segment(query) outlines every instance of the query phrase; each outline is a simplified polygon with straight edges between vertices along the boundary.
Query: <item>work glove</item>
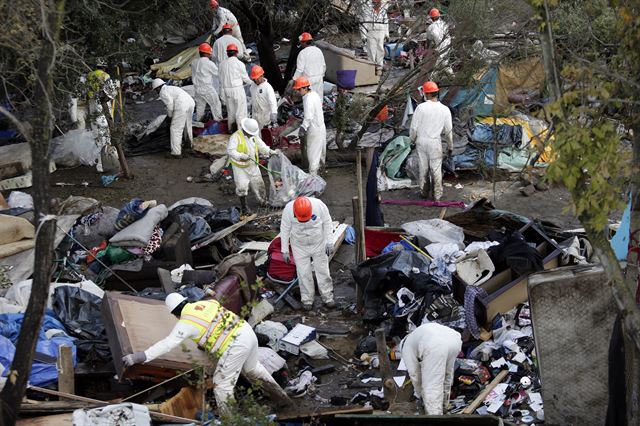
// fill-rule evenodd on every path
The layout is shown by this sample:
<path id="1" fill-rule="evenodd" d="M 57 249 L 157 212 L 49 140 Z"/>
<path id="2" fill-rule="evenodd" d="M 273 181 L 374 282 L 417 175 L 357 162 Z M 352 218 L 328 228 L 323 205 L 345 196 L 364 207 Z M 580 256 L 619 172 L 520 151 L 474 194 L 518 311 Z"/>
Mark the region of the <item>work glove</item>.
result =
<path id="1" fill-rule="evenodd" d="M 146 356 L 144 352 L 135 352 L 135 353 L 127 355 L 123 357 L 122 358 L 122 362 L 125 368 L 127 368 L 133 366 L 133 365 L 142 363 L 146 360 Z"/>
<path id="2" fill-rule="evenodd" d="M 288 264 L 290 263 L 290 256 L 289 252 L 282 252 L 283 257 L 285 262 Z"/>
<path id="3" fill-rule="evenodd" d="M 238 156 L 239 160 L 242 161 L 248 161 L 250 158 L 249 154 L 241 153 Z"/>
<path id="4" fill-rule="evenodd" d="M 327 256 L 331 256 L 331 254 L 333 250 L 333 244 L 329 243 L 326 243 L 325 246 L 325 252 Z"/>
<path id="5" fill-rule="evenodd" d="M 452 158 L 453 156 L 453 151 L 452 149 L 448 149 L 447 152 L 447 156 L 448 158 Z"/>
<path id="6" fill-rule="evenodd" d="M 298 137 L 302 139 L 303 138 L 306 136 L 307 130 L 305 128 L 301 127 L 300 127 L 298 135 Z"/>
<path id="7" fill-rule="evenodd" d="M 271 113 L 270 118 L 271 123 L 276 124 L 277 124 L 277 113 Z"/>

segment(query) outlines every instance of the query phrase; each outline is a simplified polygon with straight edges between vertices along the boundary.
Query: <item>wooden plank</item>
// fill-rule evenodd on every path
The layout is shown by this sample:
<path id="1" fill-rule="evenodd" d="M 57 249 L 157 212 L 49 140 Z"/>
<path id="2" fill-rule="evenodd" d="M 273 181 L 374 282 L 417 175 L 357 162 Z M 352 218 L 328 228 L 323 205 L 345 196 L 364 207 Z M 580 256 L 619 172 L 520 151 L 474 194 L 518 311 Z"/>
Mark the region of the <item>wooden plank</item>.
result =
<path id="1" fill-rule="evenodd" d="M 56 364 L 58 375 L 58 390 L 65 393 L 75 394 L 75 379 L 73 361 L 72 348 L 67 345 L 61 345 L 58 349 L 59 355 Z"/>
<path id="2" fill-rule="evenodd" d="M 385 332 L 383 328 L 380 328 L 375 330 L 376 345 L 379 359 L 379 369 L 383 384 L 383 389 L 385 397 L 388 401 L 395 401 L 398 392 L 398 388 L 393 378 L 390 361 L 388 356 Z"/>
<path id="3" fill-rule="evenodd" d="M 356 255 L 356 263 L 358 264 L 362 262 L 366 259 L 366 249 L 364 233 L 364 219 L 362 215 L 361 205 L 357 196 L 352 198 L 352 203 L 354 226 L 356 233 L 356 241 L 355 245 Z M 356 282 L 356 307 L 359 313 L 362 310 L 364 297 L 363 294 L 363 290 Z"/>
<path id="4" fill-rule="evenodd" d="M 244 242 L 240 247 L 241 252 L 246 250 L 253 251 L 267 251 L 269 246 L 271 242 L 255 241 Z"/>
<path id="5" fill-rule="evenodd" d="M 192 252 L 193 251 L 206 246 L 223 238 L 232 233 L 238 229 L 242 227 L 251 221 L 257 218 L 257 214 L 253 214 L 238 222 L 213 234 L 202 241 L 197 243 L 191 247 Z"/>
<path id="6" fill-rule="evenodd" d="M 16 425 L 19 426 L 72 426 L 73 424 L 72 418 L 74 414 L 70 413 L 61 414 L 49 415 L 31 418 L 17 420 Z"/>
<path id="7" fill-rule="evenodd" d="M 318 418 L 324 418 L 331 417 L 342 414 L 369 414 L 373 413 L 373 408 L 369 407 L 352 406 L 339 409 L 334 409 L 332 408 L 315 410 L 303 413 L 289 414 L 280 414 L 276 417 L 278 421 L 287 421 L 307 419 L 311 417 Z"/>
<path id="8" fill-rule="evenodd" d="M 502 370 L 485 388 L 474 400 L 474 401 L 461 412 L 463 414 L 473 414 L 478 407 L 482 404 L 485 399 L 489 394 L 497 385 L 503 381 L 505 377 L 509 374 L 509 370 Z"/>
<path id="9" fill-rule="evenodd" d="M 2 165 L 0 165 L 0 180 L 8 179 L 14 177 L 21 176 L 25 173 L 24 168 L 21 162 L 17 161 Z"/>
<path id="10" fill-rule="evenodd" d="M 73 401 L 66 400 L 62 401 L 39 401 L 35 403 L 22 403 L 20 407 L 20 413 L 32 415 L 35 414 L 48 414 L 72 412 L 77 409 L 100 406 L 100 404 L 84 402 L 82 401 Z"/>
<path id="11" fill-rule="evenodd" d="M 329 263 L 332 260 L 341 244 L 343 243 L 346 237 L 346 232 L 348 228 L 348 224 L 339 224 L 334 229 L 332 236 L 329 242 L 333 243 L 333 249 L 330 257 L 329 258 Z"/>

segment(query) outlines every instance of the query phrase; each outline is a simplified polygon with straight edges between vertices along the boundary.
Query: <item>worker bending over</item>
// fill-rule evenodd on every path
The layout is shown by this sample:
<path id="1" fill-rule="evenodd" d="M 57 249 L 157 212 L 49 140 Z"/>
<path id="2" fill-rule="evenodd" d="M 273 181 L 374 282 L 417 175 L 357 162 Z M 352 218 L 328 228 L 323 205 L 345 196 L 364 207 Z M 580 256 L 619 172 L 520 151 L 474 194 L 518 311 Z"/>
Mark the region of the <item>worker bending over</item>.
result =
<path id="1" fill-rule="evenodd" d="M 290 262 L 289 244 L 291 244 L 298 277 L 300 284 L 301 301 L 304 309 L 308 311 L 312 309 L 315 295 L 315 289 L 312 271 L 312 261 L 322 301 L 329 308 L 334 308 L 333 286 L 329 268 L 329 258 L 333 249 L 331 238 L 333 231 L 332 220 L 328 208 L 321 200 L 311 197 L 299 197 L 285 205 L 282 215 L 280 231 L 282 255 L 286 262 Z"/>
<path id="2" fill-rule="evenodd" d="M 126 368 L 135 364 L 149 362 L 175 349 L 186 339 L 192 339 L 199 347 L 215 356 L 218 360 L 213 377 L 215 399 L 221 414 L 229 414 L 228 404 L 233 398 L 233 391 L 238 378 L 241 373 L 249 380 L 255 383 L 259 381 L 262 387 L 279 406 L 287 405 L 291 402 L 289 398 L 258 360 L 258 343 L 257 338 L 251 326 L 233 312 L 226 309 L 217 300 L 204 300 L 189 304 L 185 297 L 178 293 L 169 293 L 165 300 L 166 307 L 178 320 L 169 335 L 142 352 L 137 352 L 125 356 L 121 359 Z"/>
<path id="3" fill-rule="evenodd" d="M 258 66 L 254 66 L 251 70 L 251 78 L 253 82 L 250 87 L 250 91 L 252 103 L 252 118 L 256 120 L 260 128 L 262 128 L 268 125 L 277 123 L 277 103 L 275 93 L 273 88 L 270 84 L 264 77 L 264 71 L 262 67 Z"/>
<path id="4" fill-rule="evenodd" d="M 192 78 L 195 90 L 196 120 L 200 121 L 204 115 L 206 106 L 209 105 L 213 118 L 218 121 L 222 119 L 222 114 L 221 105 L 218 93 L 216 89 L 216 85 L 219 81 L 218 76 L 218 67 L 210 59 L 212 48 L 208 43 L 202 43 L 199 47 L 200 58 L 191 62 L 192 74 Z"/>
<path id="5" fill-rule="evenodd" d="M 299 132 L 299 136 L 302 141 L 306 135 L 306 148 L 310 175 L 317 175 L 321 165 L 324 165 L 326 153 L 326 129 L 325 125 L 321 98 L 315 91 L 311 90 L 309 80 L 304 77 L 299 77 L 294 84 L 293 89 L 298 90 L 303 100 L 304 117 Z"/>
<path id="6" fill-rule="evenodd" d="M 229 129 L 236 130 L 238 125 L 244 118 L 248 117 L 246 97 L 244 85 L 252 83 L 247 73 L 245 65 L 237 58 L 238 48 L 234 43 L 227 46 L 227 59 L 222 61 L 219 68 L 222 100 L 226 104 Z"/>
<path id="7" fill-rule="evenodd" d="M 266 205 L 266 194 L 265 187 L 259 167 L 259 154 L 266 156 L 277 154 L 278 151 L 270 149 L 262 140 L 259 135 L 260 128 L 256 120 L 249 118 L 244 118 L 241 122 L 240 129 L 233 133 L 229 139 L 227 147 L 227 153 L 232 164 L 234 181 L 236 188 L 236 195 L 240 198 L 242 213 L 246 215 L 251 213 L 246 200 L 250 186 L 260 205 Z"/>
<path id="8" fill-rule="evenodd" d="M 227 47 L 231 44 L 238 46 L 238 52 L 237 57 L 242 60 L 249 60 L 250 58 L 243 43 L 238 40 L 237 38 L 232 35 L 232 26 L 228 24 L 224 24 L 222 31 L 222 35 L 213 43 L 213 61 L 218 65 L 223 61 L 227 59 Z"/>
<path id="9" fill-rule="evenodd" d="M 435 82 L 429 81 L 422 85 L 423 96 L 425 101 L 417 106 L 413 115 L 410 127 L 410 136 L 411 142 L 415 142 L 419 160 L 419 185 L 423 197 L 427 198 L 432 186 L 435 200 L 439 201 L 443 194 L 442 181 L 442 166 L 443 156 L 441 138 L 445 137 L 448 147 L 446 156 L 451 157 L 453 149 L 452 120 L 451 113 L 448 107 L 439 102 L 438 98 L 439 88 Z"/>
<path id="10" fill-rule="evenodd" d="M 384 58 L 385 54 L 384 43 L 389 36 L 389 29 L 387 13 L 388 5 L 386 1 L 378 0 L 372 0 L 369 4 L 365 5 L 362 25 L 366 28 L 366 51 L 370 60 L 380 67 L 384 66 Z"/>
<path id="11" fill-rule="evenodd" d="M 218 36 L 221 32 L 225 24 L 231 25 L 233 36 L 238 39 L 244 47 L 244 43 L 240 27 L 237 19 L 233 13 L 228 9 L 219 6 L 218 0 L 210 0 L 210 7 L 214 14 L 212 32 L 214 36 Z"/>
<path id="12" fill-rule="evenodd" d="M 192 126 L 192 117 L 195 107 L 195 103 L 192 97 L 180 87 L 172 86 L 167 86 L 162 79 L 157 78 L 152 81 L 152 88 L 158 92 L 160 100 L 164 103 L 167 109 L 167 116 L 171 118 L 170 133 L 171 151 L 170 158 L 182 158 L 182 136 L 186 134 L 190 147 L 193 141 Z"/>
<path id="13" fill-rule="evenodd" d="M 321 50 L 317 47 L 313 45 L 313 39 L 310 33 L 304 32 L 298 37 L 303 50 L 298 53 L 295 72 L 293 76 L 294 81 L 303 76 L 307 78 L 311 84 L 311 89 L 317 93 L 322 100 L 324 93 L 324 77 L 326 70 L 326 66 L 324 56 Z"/>
<path id="14" fill-rule="evenodd" d="M 461 349 L 462 342 L 460 333 L 448 327 L 435 323 L 428 323 L 420 326 L 408 335 L 401 343 L 401 357 L 405 364 L 414 388 L 414 394 L 423 401 L 426 414 L 431 415 L 442 415 L 448 403 L 451 389 L 456 359 Z"/>

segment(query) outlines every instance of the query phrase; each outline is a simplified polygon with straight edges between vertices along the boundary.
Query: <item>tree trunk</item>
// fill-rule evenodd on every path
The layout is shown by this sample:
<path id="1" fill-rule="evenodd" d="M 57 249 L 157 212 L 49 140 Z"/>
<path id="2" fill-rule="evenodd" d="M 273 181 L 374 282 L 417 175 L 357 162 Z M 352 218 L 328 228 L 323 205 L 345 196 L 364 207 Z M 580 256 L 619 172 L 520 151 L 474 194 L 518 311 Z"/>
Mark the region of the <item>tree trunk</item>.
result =
<path id="1" fill-rule="evenodd" d="M 6 384 L 1 395 L 2 424 L 7 425 L 14 425 L 16 421 L 22 399 L 25 392 L 34 356 L 35 349 L 46 306 L 50 281 L 56 221 L 45 217 L 49 212 L 50 207 L 49 188 L 49 162 L 48 147 L 53 125 L 53 119 L 50 101 L 53 93 L 52 69 L 55 63 L 55 46 L 58 38 L 64 10 L 65 0 L 43 0 L 44 18 L 40 52 L 37 69 L 37 77 L 40 84 L 36 84 L 34 93 L 35 117 L 33 121 L 32 160 L 34 208 L 37 227 L 33 281 L 29 302 L 24 317 L 16 347 L 14 359 L 9 371 Z"/>
<path id="2" fill-rule="evenodd" d="M 561 95 L 561 90 L 559 77 L 557 69 L 557 64 L 555 60 L 555 50 L 553 44 L 553 37 L 550 14 L 546 0 L 545 0 L 543 6 L 539 7 L 539 11 L 544 18 L 540 25 L 545 26 L 540 32 L 540 39 L 542 52 L 543 64 L 546 77 L 546 83 L 547 91 L 551 101 L 554 102 L 560 99 Z"/>

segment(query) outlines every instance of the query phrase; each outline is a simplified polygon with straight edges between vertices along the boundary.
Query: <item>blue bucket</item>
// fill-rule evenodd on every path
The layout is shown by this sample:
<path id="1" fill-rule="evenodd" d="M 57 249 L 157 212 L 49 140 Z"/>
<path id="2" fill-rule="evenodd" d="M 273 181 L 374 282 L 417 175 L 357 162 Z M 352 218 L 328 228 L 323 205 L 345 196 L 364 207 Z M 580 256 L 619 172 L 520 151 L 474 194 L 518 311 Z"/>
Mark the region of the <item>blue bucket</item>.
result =
<path id="1" fill-rule="evenodd" d="M 337 86 L 340 88 L 350 90 L 354 88 L 355 86 L 357 70 L 339 70 L 336 72 L 337 76 Z"/>

